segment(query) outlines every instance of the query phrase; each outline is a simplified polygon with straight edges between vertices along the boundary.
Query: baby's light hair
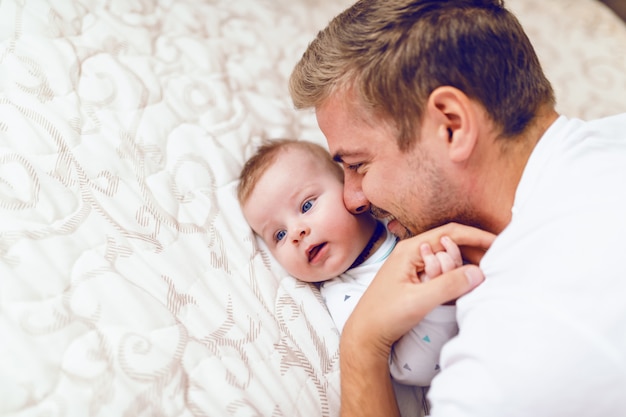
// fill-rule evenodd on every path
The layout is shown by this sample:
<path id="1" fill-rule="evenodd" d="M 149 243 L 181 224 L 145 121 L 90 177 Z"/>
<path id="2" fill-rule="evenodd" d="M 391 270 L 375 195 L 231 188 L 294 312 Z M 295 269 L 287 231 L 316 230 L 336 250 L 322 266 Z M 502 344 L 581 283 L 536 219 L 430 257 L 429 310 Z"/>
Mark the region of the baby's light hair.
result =
<path id="1" fill-rule="evenodd" d="M 327 166 L 330 171 L 334 173 L 341 182 L 343 182 L 343 171 L 340 165 L 334 161 L 328 151 L 323 147 L 315 143 L 303 140 L 289 139 L 274 139 L 260 146 L 255 153 L 245 163 L 240 174 L 237 190 L 237 196 L 240 204 L 244 205 L 249 198 L 261 177 L 276 160 L 278 155 L 290 149 L 299 149 L 309 153 L 311 157 L 321 162 Z"/>

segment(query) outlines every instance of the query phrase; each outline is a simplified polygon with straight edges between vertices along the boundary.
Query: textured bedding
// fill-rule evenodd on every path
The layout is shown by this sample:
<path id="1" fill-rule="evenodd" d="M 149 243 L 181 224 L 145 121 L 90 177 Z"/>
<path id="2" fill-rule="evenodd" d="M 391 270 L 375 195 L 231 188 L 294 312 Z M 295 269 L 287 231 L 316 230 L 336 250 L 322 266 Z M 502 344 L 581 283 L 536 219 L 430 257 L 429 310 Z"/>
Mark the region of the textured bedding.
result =
<path id="1" fill-rule="evenodd" d="M 248 229 L 235 198 L 236 179 L 244 161 L 264 138 L 293 137 L 325 143 L 310 111 L 294 112 L 287 91 L 287 77 L 309 40 L 350 1 L 276 0 L 124 0 L 36 1 L 1 0 L 0 9 L 0 416 L 337 416 L 339 409 L 338 334 L 315 288 L 287 276 Z M 557 92 L 559 109 L 570 116 L 593 118 L 626 111 L 626 26 L 607 9 L 595 0 L 509 0 L 529 32 Z"/>

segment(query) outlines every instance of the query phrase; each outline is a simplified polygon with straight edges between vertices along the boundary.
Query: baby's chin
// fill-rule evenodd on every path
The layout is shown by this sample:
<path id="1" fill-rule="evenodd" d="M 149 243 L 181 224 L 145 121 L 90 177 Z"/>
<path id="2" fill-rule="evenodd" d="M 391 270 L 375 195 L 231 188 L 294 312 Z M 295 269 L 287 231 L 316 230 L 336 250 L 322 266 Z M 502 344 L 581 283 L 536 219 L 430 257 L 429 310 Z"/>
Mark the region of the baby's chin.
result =
<path id="1" fill-rule="evenodd" d="M 337 277 L 349 269 L 349 264 L 345 269 L 341 269 L 336 271 L 326 271 L 322 273 L 319 271 L 315 271 L 315 273 L 309 274 L 289 274 L 293 277 L 300 281 L 309 283 L 318 284 L 332 279 Z"/>
<path id="2" fill-rule="evenodd" d="M 336 278 L 347 271 L 352 265 L 354 261 L 360 254 L 360 252 L 354 253 L 357 249 L 353 247 L 346 250 L 340 245 L 331 245 L 327 247 L 331 249 L 323 255 L 322 259 L 307 264 L 299 263 L 291 268 L 286 268 L 287 272 L 293 277 L 303 282 L 314 283 L 319 283 Z"/>

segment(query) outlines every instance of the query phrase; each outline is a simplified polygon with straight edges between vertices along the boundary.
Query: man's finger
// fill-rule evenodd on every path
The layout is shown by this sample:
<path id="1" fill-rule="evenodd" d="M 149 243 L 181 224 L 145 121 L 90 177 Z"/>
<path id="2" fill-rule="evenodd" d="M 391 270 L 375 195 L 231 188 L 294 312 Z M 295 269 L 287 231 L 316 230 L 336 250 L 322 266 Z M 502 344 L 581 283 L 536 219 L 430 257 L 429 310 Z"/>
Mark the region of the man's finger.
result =
<path id="1" fill-rule="evenodd" d="M 455 299 L 467 293 L 484 281 L 484 275 L 478 266 L 472 265 L 465 265 L 465 266 L 455 269 L 427 282 L 419 285 L 421 291 L 423 291 L 424 307 L 428 312 L 440 305 Z"/>

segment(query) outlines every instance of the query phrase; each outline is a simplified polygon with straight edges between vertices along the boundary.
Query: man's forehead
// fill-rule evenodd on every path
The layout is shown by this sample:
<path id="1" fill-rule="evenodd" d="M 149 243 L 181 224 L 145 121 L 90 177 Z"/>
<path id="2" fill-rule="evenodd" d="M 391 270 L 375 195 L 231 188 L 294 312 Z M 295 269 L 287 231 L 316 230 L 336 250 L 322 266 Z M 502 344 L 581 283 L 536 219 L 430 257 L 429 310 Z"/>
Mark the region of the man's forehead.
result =
<path id="1" fill-rule="evenodd" d="M 322 121 L 325 124 L 350 124 L 367 122 L 370 118 L 371 114 L 366 109 L 358 98 L 351 90 L 339 89 L 325 99 L 325 100 L 315 107 L 315 111 L 318 122 Z"/>

